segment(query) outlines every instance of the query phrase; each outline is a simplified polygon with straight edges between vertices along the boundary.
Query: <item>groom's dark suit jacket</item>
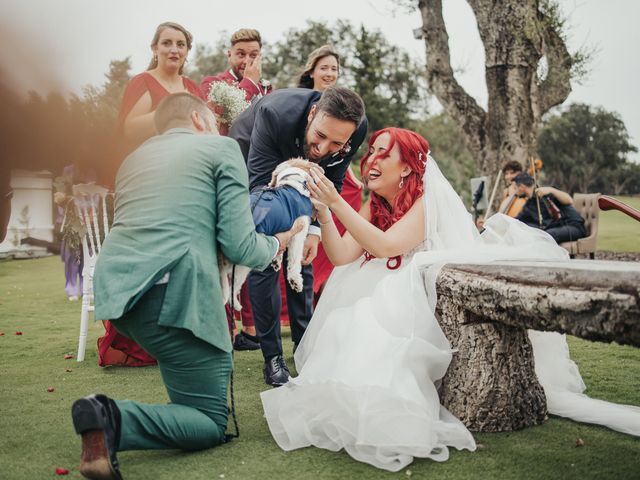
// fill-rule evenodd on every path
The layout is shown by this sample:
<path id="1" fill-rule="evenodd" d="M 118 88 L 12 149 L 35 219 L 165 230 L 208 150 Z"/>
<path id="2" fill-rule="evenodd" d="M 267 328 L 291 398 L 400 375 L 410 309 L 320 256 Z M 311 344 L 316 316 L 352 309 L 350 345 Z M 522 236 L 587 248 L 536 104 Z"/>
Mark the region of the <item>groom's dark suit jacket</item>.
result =
<path id="1" fill-rule="evenodd" d="M 322 94 L 314 90 L 300 88 L 280 89 L 257 100 L 234 121 L 229 133 L 230 137 L 237 140 L 246 161 L 249 174 L 250 191 L 269 183 L 272 173 L 279 163 L 295 157 L 304 157 L 303 147 L 309 112 L 313 105 L 317 103 Z M 321 162 L 320 166 L 324 168 L 326 177 L 333 182 L 339 192 L 341 189 L 345 174 L 351 160 L 366 136 L 368 124 L 365 116 L 348 142 L 348 148 Z"/>

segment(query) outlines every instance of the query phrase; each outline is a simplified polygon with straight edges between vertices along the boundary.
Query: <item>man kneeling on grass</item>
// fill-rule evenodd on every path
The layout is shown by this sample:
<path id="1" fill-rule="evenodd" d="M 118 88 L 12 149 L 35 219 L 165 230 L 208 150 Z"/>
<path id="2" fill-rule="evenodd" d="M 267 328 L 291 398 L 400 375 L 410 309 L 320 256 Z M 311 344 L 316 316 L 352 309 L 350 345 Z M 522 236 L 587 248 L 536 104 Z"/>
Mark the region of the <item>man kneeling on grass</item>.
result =
<path id="1" fill-rule="evenodd" d="M 203 101 L 187 93 L 178 93 L 165 97 L 155 112 L 155 123 L 159 135 L 148 140 L 126 159 L 119 170 L 116 182 L 114 225 L 105 241 L 96 265 L 94 278 L 96 319 L 110 319 L 119 332 L 133 339 L 157 360 L 171 403 L 159 405 L 111 399 L 104 395 L 93 395 L 76 401 L 71 408 L 75 431 L 82 436 L 81 474 L 92 479 L 122 479 L 116 456 L 117 451 L 148 449 L 172 449 L 195 450 L 213 447 L 228 440 L 225 434 L 228 416 L 227 391 L 232 366 L 230 337 L 223 303 L 217 264 L 217 247 L 232 262 L 262 269 L 285 247 L 294 232 L 279 233 L 272 237 L 256 233 L 249 206 L 248 176 L 238 144 L 234 140 L 217 135 L 215 118 Z"/>

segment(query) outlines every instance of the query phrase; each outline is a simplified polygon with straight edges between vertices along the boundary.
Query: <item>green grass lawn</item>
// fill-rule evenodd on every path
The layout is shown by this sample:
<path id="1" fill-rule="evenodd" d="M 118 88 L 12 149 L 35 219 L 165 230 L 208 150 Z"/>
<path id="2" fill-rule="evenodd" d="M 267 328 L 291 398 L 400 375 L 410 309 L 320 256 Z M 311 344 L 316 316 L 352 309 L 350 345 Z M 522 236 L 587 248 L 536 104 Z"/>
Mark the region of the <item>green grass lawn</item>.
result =
<path id="1" fill-rule="evenodd" d="M 640 223 L 628 216 L 616 210 L 600 211 L 600 222 L 598 231 L 597 248 L 600 250 L 605 250 L 625 252 L 640 252 Z M 636 209 L 640 210 L 640 197 L 614 197 L 619 200 Z"/>
<path id="2" fill-rule="evenodd" d="M 637 478 L 640 471 L 640 439 L 592 426 L 552 417 L 544 425 L 512 433 L 474 435 L 482 447 L 474 453 L 453 451 L 449 460 L 443 463 L 419 459 L 402 472 L 391 474 L 357 462 L 344 453 L 310 448 L 287 453 L 280 450 L 272 439 L 263 416 L 258 394 L 267 387 L 262 382 L 260 353 L 254 352 L 236 353 L 236 400 L 241 432 L 241 438 L 216 449 L 193 453 L 173 451 L 126 452 L 119 455 L 125 479 L 337 479 L 351 478 L 530 479 L 572 478 L 579 479 L 614 479 Z M 102 392 L 115 397 L 151 402 L 167 402 L 157 367 L 102 369 L 98 367 L 95 343 L 102 330 L 101 324 L 91 324 L 86 362 L 62 359 L 66 353 L 76 354 L 80 305 L 67 301 L 63 288 L 63 267 L 57 256 L 44 259 L 0 262 L 0 333 L 0 397 L 0 479 L 39 479 L 56 478 L 55 467 L 63 467 L 72 471 L 66 478 L 81 478 L 78 471 L 80 444 L 70 422 L 70 406 L 75 399 L 92 392 Z M 590 394 L 604 399 L 640 405 L 640 349 L 592 343 L 570 338 L 571 353 L 580 367 Z M 289 340 L 285 339 L 288 362 L 293 365 Z M 576 447 L 577 438 L 584 440 L 584 446 Z M 56 390 L 47 393 L 49 385 Z"/>

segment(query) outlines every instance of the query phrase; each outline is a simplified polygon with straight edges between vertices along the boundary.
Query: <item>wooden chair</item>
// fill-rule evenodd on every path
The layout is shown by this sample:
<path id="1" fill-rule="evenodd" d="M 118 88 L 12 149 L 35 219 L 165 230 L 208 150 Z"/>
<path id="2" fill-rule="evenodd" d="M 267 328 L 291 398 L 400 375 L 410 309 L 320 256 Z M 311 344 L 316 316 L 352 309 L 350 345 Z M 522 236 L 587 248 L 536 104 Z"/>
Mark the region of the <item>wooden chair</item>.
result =
<path id="1" fill-rule="evenodd" d="M 567 250 L 572 258 L 578 254 L 588 254 L 591 259 L 595 258 L 600 209 L 598 203 L 600 193 L 590 194 L 584 194 L 576 193 L 573 197 L 573 206 L 584 219 L 587 232 L 587 237 L 571 242 L 565 242 L 560 245 Z"/>
<path id="2" fill-rule="evenodd" d="M 91 183 L 89 184 L 79 184 L 73 186 L 74 203 L 81 223 L 84 228 L 84 233 L 81 237 L 84 265 L 82 270 L 83 286 L 77 361 L 84 361 L 86 346 L 89 322 L 89 312 L 94 312 L 93 275 L 97 258 L 100 251 L 101 245 L 109 230 L 106 198 L 109 191 L 105 188 Z"/>

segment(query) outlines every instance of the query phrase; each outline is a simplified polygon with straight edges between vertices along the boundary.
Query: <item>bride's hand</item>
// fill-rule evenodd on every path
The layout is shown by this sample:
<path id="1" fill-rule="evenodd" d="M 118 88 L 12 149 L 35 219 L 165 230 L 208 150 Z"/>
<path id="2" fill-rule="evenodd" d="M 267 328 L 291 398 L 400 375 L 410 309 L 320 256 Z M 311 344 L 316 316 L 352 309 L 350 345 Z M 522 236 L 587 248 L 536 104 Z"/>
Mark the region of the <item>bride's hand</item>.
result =
<path id="1" fill-rule="evenodd" d="M 314 199 L 330 208 L 340 199 L 340 196 L 333 184 L 319 169 L 312 168 L 309 174 L 309 181 L 307 182 L 307 186 L 311 194 L 312 200 Z"/>
<path id="2" fill-rule="evenodd" d="M 320 223 L 324 224 L 331 220 L 331 212 L 327 206 L 315 198 L 311 198 L 312 206 L 313 204 L 315 216 Z"/>

